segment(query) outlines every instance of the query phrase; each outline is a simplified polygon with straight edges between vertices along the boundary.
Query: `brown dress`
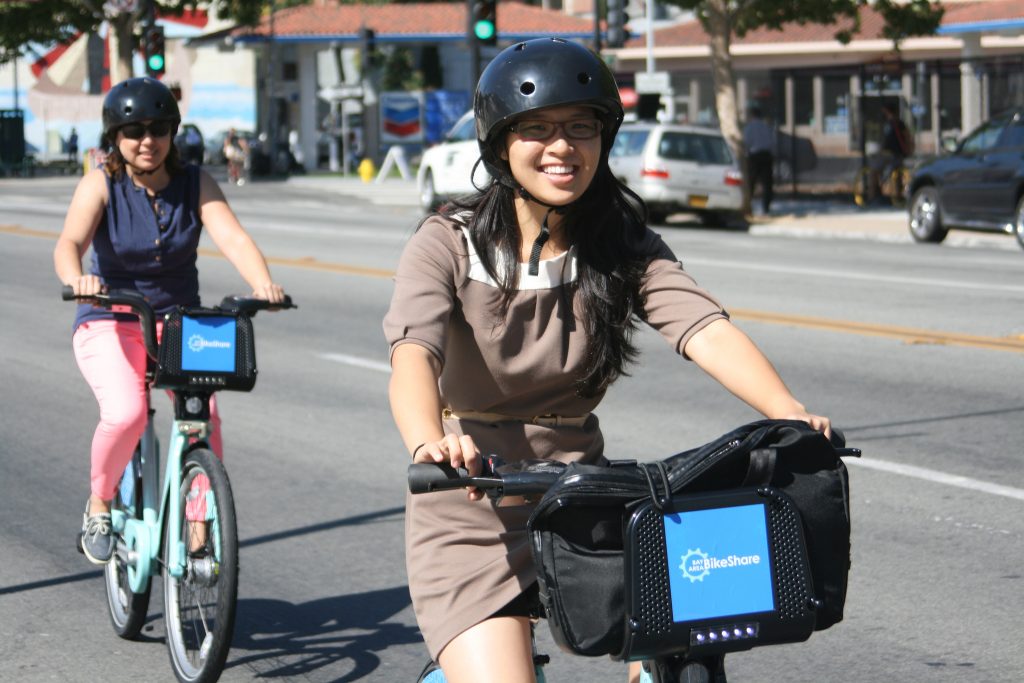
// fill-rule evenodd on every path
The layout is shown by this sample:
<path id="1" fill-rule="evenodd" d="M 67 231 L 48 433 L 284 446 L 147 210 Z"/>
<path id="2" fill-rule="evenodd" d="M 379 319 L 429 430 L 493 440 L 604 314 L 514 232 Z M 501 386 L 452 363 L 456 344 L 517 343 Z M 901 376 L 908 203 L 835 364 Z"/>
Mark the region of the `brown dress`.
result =
<path id="1" fill-rule="evenodd" d="M 585 328 L 567 307 L 566 285 L 575 281 L 575 250 L 541 263 L 538 275 L 530 276 L 522 263 L 519 288 L 504 322 L 494 313 L 500 293 L 481 265 L 462 227 L 448 220 L 433 216 L 414 234 L 401 257 L 390 307 L 383 326 L 392 351 L 404 342 L 422 345 L 439 359 L 443 367 L 439 383 L 443 404 L 455 411 L 472 411 L 526 417 L 541 415 L 584 416 L 595 409 L 602 397 L 579 398 L 574 383 L 584 364 Z M 435 658 L 454 637 L 490 616 L 536 581 L 525 528 L 532 506 L 495 507 L 487 500 L 470 502 L 463 490 L 406 497 L 406 563 L 415 613 L 431 656 Z M 643 287 L 647 321 L 680 353 L 691 336 L 710 322 L 727 316 L 718 302 L 696 284 L 657 234 L 648 231 L 642 248 L 651 258 Z M 469 420 L 444 419 L 445 433 L 470 434 L 483 454 L 495 453 L 507 461 L 538 458 L 589 462 L 602 456 L 603 440 L 597 417 L 592 415 L 582 427 L 537 425 L 520 422 L 487 423 Z"/>

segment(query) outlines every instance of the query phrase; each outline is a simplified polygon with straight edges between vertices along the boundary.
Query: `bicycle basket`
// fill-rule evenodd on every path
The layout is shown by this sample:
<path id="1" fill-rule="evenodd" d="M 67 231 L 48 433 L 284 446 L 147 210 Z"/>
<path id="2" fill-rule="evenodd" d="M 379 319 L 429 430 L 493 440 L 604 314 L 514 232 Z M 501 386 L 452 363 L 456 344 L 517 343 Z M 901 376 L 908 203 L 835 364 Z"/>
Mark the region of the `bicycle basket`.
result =
<path id="1" fill-rule="evenodd" d="M 165 317 L 154 382 L 154 386 L 161 388 L 212 392 L 219 390 L 249 391 L 254 387 L 257 373 L 253 327 L 250 317 L 242 313 L 209 309 L 182 309 L 170 312 Z"/>
<path id="2" fill-rule="evenodd" d="M 711 653 L 750 648 L 762 644 L 799 641 L 842 620 L 850 558 L 849 495 L 845 468 L 833 444 L 802 422 L 767 420 L 744 425 L 705 445 L 654 463 L 613 462 L 611 467 L 571 464 L 538 504 L 528 524 L 541 599 L 555 641 L 565 649 L 580 655 L 633 659 L 678 652 Z M 691 561 L 706 554 L 712 567 L 721 554 L 702 540 L 671 555 L 666 538 L 666 518 L 701 508 L 757 507 L 764 519 L 761 543 L 769 546 L 771 561 L 759 565 L 770 569 L 773 585 L 767 590 L 762 573 L 760 599 L 768 592 L 774 597 L 772 610 L 755 601 L 731 611 L 700 613 L 672 612 L 671 576 L 693 582 L 695 588 L 714 584 L 712 580 L 680 575 L 685 556 L 692 550 Z M 747 557 L 752 553 L 726 549 L 725 556 Z M 720 631 L 727 626 L 731 635 L 723 639 Z M 719 627 L 711 648 L 713 627 Z"/>

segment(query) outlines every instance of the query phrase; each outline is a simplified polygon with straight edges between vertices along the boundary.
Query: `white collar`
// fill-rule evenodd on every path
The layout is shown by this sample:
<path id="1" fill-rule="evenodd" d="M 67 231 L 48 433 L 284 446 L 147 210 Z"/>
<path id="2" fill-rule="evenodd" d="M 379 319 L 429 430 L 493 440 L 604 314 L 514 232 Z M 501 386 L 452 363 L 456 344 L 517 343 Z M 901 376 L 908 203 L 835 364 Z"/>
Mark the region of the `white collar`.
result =
<path id="1" fill-rule="evenodd" d="M 567 283 L 575 282 L 577 278 L 577 250 L 575 244 L 565 252 L 553 258 L 539 261 L 538 275 L 529 275 L 529 264 L 520 262 L 518 290 L 531 290 L 552 289 Z M 466 240 L 470 265 L 469 272 L 470 279 L 497 287 L 497 283 L 488 274 L 475 250 L 467 226 L 461 226 Z M 505 264 L 503 254 L 497 253 L 497 271 L 502 272 Z"/>

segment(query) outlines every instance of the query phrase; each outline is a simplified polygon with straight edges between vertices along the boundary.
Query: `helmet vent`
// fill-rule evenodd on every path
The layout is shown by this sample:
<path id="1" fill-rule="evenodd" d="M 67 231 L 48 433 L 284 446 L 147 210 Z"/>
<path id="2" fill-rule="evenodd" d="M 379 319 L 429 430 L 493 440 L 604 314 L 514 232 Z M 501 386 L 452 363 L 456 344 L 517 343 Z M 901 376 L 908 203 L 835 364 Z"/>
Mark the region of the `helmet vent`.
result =
<path id="1" fill-rule="evenodd" d="M 535 92 L 536 88 L 535 83 L 528 81 L 521 83 L 520 92 L 524 95 L 529 96 Z"/>
<path id="2" fill-rule="evenodd" d="M 591 77 L 588 73 L 584 72 L 577 73 L 577 79 L 580 84 L 585 85 L 589 84 L 591 81 Z"/>

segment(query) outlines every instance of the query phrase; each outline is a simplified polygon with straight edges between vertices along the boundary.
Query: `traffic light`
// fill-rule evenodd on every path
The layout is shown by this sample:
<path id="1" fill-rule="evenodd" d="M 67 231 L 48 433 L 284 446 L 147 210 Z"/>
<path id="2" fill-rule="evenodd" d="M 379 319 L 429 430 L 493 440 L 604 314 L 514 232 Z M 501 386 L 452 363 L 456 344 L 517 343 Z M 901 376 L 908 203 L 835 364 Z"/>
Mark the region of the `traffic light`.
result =
<path id="1" fill-rule="evenodd" d="M 142 45 L 146 71 L 149 76 L 158 77 L 164 73 L 166 69 L 164 27 L 152 25 L 146 27 L 143 32 Z"/>
<path id="2" fill-rule="evenodd" d="M 361 46 L 365 54 L 369 55 L 375 52 L 375 32 L 373 28 L 363 27 L 360 30 L 360 38 Z"/>
<path id="3" fill-rule="evenodd" d="M 492 46 L 497 45 L 496 9 L 498 0 L 468 0 L 469 12 L 469 21 L 468 30 L 470 43 L 474 42 L 479 45 Z"/>
<path id="4" fill-rule="evenodd" d="M 629 20 L 629 16 L 625 10 L 629 0 L 606 0 L 606 36 L 607 46 L 613 48 L 620 48 L 624 46 L 626 40 L 629 36 L 626 26 Z"/>

